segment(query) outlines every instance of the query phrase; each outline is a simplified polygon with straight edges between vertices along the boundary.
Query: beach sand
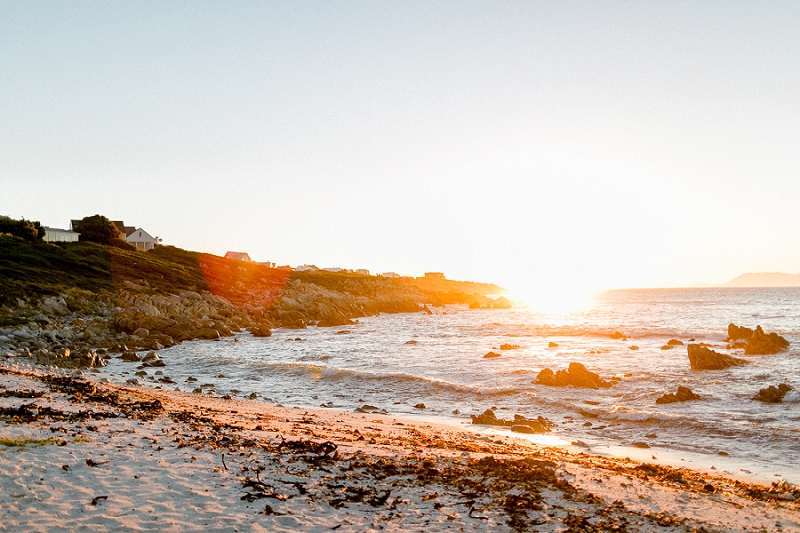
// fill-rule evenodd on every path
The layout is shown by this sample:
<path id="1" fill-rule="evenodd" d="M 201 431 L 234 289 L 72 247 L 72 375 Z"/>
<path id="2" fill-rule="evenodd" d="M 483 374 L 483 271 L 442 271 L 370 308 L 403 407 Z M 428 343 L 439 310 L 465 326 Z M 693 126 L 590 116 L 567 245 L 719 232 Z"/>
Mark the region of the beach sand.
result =
<path id="1" fill-rule="evenodd" d="M 267 532 L 324 531 L 568 531 L 572 532 L 745 531 L 800 531 L 800 493 L 790 486 L 763 486 L 695 471 L 597 456 L 569 447 L 547 447 L 524 440 L 384 415 L 277 407 L 261 402 L 106 383 L 84 376 L 0 366 L 0 531 L 263 531 Z"/>

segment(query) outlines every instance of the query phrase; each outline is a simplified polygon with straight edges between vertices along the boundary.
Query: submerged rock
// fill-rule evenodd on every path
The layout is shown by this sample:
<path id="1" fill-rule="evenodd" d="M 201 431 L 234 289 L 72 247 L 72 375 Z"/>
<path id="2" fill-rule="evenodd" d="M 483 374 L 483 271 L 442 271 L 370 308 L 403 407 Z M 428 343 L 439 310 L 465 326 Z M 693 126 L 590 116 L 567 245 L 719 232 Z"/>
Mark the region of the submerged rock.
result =
<path id="1" fill-rule="evenodd" d="M 746 360 L 726 355 L 696 344 L 688 344 L 687 351 L 691 368 L 697 370 L 719 370 L 734 366 L 743 365 L 749 363 Z"/>
<path id="2" fill-rule="evenodd" d="M 668 393 L 656 400 L 656 404 L 666 404 L 696 400 L 701 399 L 701 396 L 694 393 L 687 387 L 679 386 L 676 393 Z"/>
<path id="3" fill-rule="evenodd" d="M 553 386 L 562 387 L 569 386 L 594 389 L 609 388 L 613 384 L 600 378 L 599 374 L 589 371 L 580 363 L 574 362 L 569 365 L 568 370 L 560 370 L 556 372 L 548 368 L 543 369 L 537 376 L 536 383 L 548 386 Z"/>
<path id="4" fill-rule="evenodd" d="M 783 397 L 794 388 L 786 384 L 781 384 L 777 386 L 770 386 L 767 388 L 759 390 L 758 394 L 751 399 L 753 400 L 768 403 L 782 403 Z"/>
<path id="5" fill-rule="evenodd" d="M 511 350 L 520 348 L 520 346 L 515 344 L 511 344 L 505 343 L 500 345 L 500 350 Z"/>

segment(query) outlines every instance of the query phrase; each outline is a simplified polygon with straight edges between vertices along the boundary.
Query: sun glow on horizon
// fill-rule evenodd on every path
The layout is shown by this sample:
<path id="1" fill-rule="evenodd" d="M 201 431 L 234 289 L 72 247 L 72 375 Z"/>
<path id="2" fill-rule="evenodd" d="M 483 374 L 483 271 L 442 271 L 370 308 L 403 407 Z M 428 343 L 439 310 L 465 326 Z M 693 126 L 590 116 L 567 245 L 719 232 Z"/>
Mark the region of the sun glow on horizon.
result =
<path id="1" fill-rule="evenodd" d="M 511 291 L 508 297 L 513 301 L 523 304 L 533 311 L 539 312 L 551 315 L 566 315 L 591 309 L 596 303 L 596 296 L 605 289 L 580 284 L 566 285 L 551 284 L 549 285 L 542 284 L 533 286 L 524 287 Z"/>

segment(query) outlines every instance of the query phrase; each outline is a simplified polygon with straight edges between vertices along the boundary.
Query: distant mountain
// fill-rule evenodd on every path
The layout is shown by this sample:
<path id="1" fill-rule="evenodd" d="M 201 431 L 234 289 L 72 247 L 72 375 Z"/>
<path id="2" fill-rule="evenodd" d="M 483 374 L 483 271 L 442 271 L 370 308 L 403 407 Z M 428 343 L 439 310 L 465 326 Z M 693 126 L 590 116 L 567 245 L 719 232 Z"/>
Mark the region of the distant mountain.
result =
<path id="1" fill-rule="evenodd" d="M 761 273 L 745 273 L 721 285 L 728 287 L 800 287 L 800 274 L 791 274 L 775 272 L 765 272 Z"/>

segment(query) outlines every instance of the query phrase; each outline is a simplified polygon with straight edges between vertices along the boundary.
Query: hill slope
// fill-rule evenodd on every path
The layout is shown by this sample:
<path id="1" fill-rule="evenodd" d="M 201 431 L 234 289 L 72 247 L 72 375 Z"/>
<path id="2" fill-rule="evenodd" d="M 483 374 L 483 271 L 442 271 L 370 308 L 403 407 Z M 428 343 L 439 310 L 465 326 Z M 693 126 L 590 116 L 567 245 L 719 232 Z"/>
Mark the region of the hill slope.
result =
<path id="1" fill-rule="evenodd" d="M 729 287 L 800 287 L 800 274 L 791 274 L 775 272 L 773 273 L 745 273 L 723 284 L 722 286 Z"/>

